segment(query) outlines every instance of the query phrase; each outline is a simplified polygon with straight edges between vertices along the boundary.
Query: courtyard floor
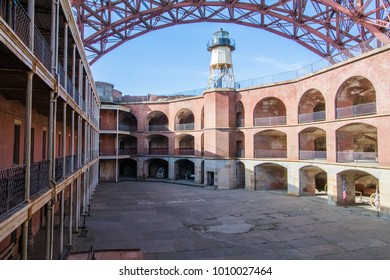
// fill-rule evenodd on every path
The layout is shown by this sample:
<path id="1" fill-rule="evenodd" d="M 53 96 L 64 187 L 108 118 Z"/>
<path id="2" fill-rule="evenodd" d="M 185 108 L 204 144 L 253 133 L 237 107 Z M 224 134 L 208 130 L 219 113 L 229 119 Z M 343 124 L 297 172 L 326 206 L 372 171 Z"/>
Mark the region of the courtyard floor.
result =
<path id="1" fill-rule="evenodd" d="M 243 189 L 227 190 L 209 190 L 202 187 L 159 182 L 124 181 L 117 183 L 101 183 L 94 193 L 90 208 L 90 215 L 86 219 L 87 235 L 75 238 L 73 252 L 88 251 L 92 246 L 94 250 L 121 249 L 140 249 L 144 259 L 167 260 L 189 260 L 226 259 L 249 260 L 263 259 L 272 260 L 310 260 L 314 259 L 337 260 L 343 259 L 354 260 L 390 259 L 390 219 L 386 217 L 377 217 L 377 213 L 368 207 L 338 207 L 328 206 L 326 196 L 304 197 L 294 197 L 279 191 L 247 191 Z"/>

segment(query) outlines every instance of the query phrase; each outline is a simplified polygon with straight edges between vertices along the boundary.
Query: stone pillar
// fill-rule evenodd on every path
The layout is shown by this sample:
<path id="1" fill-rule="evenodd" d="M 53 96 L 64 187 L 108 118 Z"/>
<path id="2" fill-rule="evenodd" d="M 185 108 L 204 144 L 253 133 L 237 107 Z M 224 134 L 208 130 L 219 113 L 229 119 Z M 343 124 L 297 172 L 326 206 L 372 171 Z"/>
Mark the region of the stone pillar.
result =
<path id="1" fill-rule="evenodd" d="M 335 206 L 337 205 L 338 197 L 337 189 L 338 187 L 337 169 L 335 168 L 332 173 L 329 169 L 327 172 L 327 185 L 328 203 L 330 205 Z"/>
<path id="2" fill-rule="evenodd" d="M 139 158 L 137 160 L 137 180 L 143 180 L 145 179 L 144 168 L 144 163 L 143 159 Z"/>
<path id="3" fill-rule="evenodd" d="M 287 175 L 287 191 L 288 195 L 298 196 L 301 194 L 300 191 L 300 173 L 299 166 L 292 166 L 292 164 L 288 166 Z"/>
<path id="4" fill-rule="evenodd" d="M 338 181 L 339 181 L 338 188 L 338 199 L 339 205 L 347 206 L 350 205 L 355 205 L 355 179 L 356 181 L 354 174 L 344 174 L 346 175 L 341 175 Z M 346 192 L 346 199 L 343 198 L 344 192 Z"/>
<path id="5" fill-rule="evenodd" d="M 171 180 L 175 180 L 177 179 L 175 175 L 176 171 L 175 173 L 175 162 L 172 160 L 168 160 L 168 179 Z"/>
<path id="6" fill-rule="evenodd" d="M 208 185 L 217 187 L 221 189 L 230 189 L 236 187 L 235 165 L 235 161 L 229 159 L 234 156 L 234 152 L 236 148 L 235 137 L 236 133 L 235 126 L 236 91 L 225 89 L 215 89 L 211 91 L 204 92 L 204 113 L 206 117 L 204 125 L 204 155 L 206 158 L 204 166 L 204 170 L 206 178 L 205 183 Z"/>
<path id="7" fill-rule="evenodd" d="M 203 175 L 204 175 L 202 171 L 202 161 L 197 160 L 195 163 L 194 168 L 194 173 L 195 179 L 194 177 L 194 182 L 200 184 L 202 183 Z"/>

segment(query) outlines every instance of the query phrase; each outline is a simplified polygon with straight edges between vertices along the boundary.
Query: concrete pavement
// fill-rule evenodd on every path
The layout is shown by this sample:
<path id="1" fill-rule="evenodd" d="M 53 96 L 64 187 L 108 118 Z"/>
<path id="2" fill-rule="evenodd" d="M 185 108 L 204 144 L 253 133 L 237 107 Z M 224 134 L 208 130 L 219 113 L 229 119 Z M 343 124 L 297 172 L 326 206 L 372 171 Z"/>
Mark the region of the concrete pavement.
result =
<path id="1" fill-rule="evenodd" d="M 379 217 L 367 207 L 336 207 L 328 206 L 325 197 L 289 197 L 286 192 L 266 191 L 251 192 L 242 189 L 230 190 L 207 190 L 201 187 L 159 182 L 145 182 L 130 181 L 117 183 L 101 183 L 93 196 L 90 215 L 85 222 L 89 233 L 84 237 L 77 237 L 74 243 L 74 252 L 88 250 L 92 245 L 95 250 L 106 249 L 141 249 L 144 259 L 179 259 L 183 260 L 194 259 L 264 259 L 275 260 L 302 259 L 306 260 L 315 259 L 390 259 L 390 220 L 386 217 Z"/>

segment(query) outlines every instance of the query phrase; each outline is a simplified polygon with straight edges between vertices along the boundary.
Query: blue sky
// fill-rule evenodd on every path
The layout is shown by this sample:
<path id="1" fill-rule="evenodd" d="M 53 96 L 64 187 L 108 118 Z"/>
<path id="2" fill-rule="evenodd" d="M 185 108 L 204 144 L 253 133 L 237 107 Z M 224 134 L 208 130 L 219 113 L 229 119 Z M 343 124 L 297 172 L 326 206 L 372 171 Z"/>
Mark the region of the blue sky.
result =
<path id="1" fill-rule="evenodd" d="M 198 24 L 185 24 L 154 31 L 127 42 L 104 56 L 91 66 L 95 81 L 102 81 L 114 84 L 116 89 L 120 91 L 125 95 L 167 94 L 207 87 L 210 58 L 210 54 L 207 50 L 207 43 L 212 37 L 214 32 L 222 28 L 230 33 L 230 37 L 236 41 L 236 49 L 232 55 L 235 80 L 240 81 L 298 69 L 322 58 L 298 44 L 292 41 L 262 30 L 231 24 L 196 23 Z"/>

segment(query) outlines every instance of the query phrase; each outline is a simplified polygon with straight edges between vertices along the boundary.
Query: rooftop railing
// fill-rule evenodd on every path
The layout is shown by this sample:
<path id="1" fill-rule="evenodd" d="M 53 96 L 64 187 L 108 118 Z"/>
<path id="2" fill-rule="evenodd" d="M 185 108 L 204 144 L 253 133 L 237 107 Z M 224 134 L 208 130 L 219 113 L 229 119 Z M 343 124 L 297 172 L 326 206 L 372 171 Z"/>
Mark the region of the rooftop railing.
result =
<path id="1" fill-rule="evenodd" d="M 350 59 L 364 54 L 387 45 L 376 38 L 371 38 L 371 39 L 355 46 L 353 46 L 333 55 L 319 60 L 296 70 L 264 76 L 245 80 L 239 81 L 240 89 L 259 86 L 298 79 L 310 74 L 314 73 Z M 167 100 L 202 95 L 207 88 L 196 89 L 168 94 L 166 98 Z"/>

